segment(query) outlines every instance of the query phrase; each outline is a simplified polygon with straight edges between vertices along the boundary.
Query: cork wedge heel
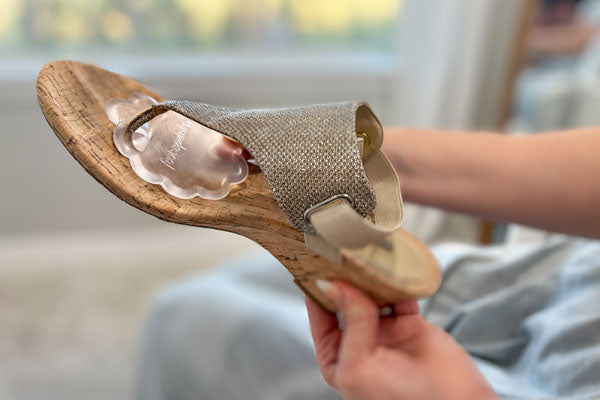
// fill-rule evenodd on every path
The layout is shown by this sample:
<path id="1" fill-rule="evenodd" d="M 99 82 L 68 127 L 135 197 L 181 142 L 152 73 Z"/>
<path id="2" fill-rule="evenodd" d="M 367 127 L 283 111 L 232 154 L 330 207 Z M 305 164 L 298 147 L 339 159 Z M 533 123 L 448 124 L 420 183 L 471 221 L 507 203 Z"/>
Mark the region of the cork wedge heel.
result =
<path id="1" fill-rule="evenodd" d="M 378 305 L 383 306 L 409 298 L 427 297 L 440 287 L 441 275 L 439 265 L 426 245 L 409 233 L 401 229 L 376 234 L 365 242 L 361 238 L 350 240 L 334 237 L 360 223 L 377 220 L 372 215 L 362 218 L 348 205 L 343 193 L 324 202 L 338 208 L 335 212 L 319 214 L 318 204 L 311 204 L 310 212 L 314 212 L 314 230 L 301 229 L 281 207 L 271 187 L 262 167 L 250 166 L 248 177 L 245 182 L 233 186 L 228 196 L 220 200 L 182 199 L 170 195 L 158 186 L 146 182 L 137 176 L 130 166 L 129 160 L 118 152 L 112 140 L 114 126 L 107 117 L 104 106 L 110 98 L 126 98 L 134 92 L 145 94 L 161 102 L 161 96 L 135 80 L 91 65 L 72 61 L 56 61 L 45 66 L 38 76 L 37 89 L 39 104 L 50 126 L 62 143 L 87 172 L 116 196 L 131 205 L 164 221 L 227 231 L 242 235 L 258 243 L 276 257 L 289 271 L 300 288 L 328 310 L 335 311 L 337 307 L 320 292 L 315 283 L 317 279 L 343 279 L 363 289 Z M 187 109 L 179 104 L 161 103 L 132 122 L 129 130 L 170 109 L 184 114 Z M 207 125 L 211 123 L 193 110 L 188 112 L 188 117 Z M 328 227 L 337 220 L 355 222 L 344 225 Z M 320 234 L 329 240 L 324 246 Z M 350 242 L 357 244 L 345 246 Z"/>

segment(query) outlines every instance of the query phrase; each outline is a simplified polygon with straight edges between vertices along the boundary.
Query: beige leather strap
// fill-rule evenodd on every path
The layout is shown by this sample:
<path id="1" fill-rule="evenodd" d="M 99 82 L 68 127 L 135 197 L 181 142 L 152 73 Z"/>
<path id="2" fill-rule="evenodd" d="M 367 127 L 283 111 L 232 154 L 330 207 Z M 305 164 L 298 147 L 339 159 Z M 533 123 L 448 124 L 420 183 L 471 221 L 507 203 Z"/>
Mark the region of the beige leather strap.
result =
<path id="1" fill-rule="evenodd" d="M 308 217 L 312 230 L 305 232 L 305 242 L 312 250 L 325 257 L 334 261 L 341 262 L 340 249 L 345 248 L 351 249 L 359 248 L 371 243 L 380 243 L 385 245 L 387 236 L 399 227 L 402 219 L 402 202 L 398 178 L 392 166 L 380 150 L 376 150 L 369 158 L 364 161 L 365 170 L 376 194 L 376 206 L 371 216 L 365 219 L 360 216 L 346 199 L 341 197 L 311 211 L 310 216 Z"/>

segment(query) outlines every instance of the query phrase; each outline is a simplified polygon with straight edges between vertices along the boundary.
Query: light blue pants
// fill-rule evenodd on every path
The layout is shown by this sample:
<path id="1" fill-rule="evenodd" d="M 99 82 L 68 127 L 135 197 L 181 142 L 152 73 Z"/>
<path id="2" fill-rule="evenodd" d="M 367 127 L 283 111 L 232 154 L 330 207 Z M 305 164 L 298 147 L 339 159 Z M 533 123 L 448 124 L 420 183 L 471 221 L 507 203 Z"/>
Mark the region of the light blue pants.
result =
<path id="1" fill-rule="evenodd" d="M 470 354 L 498 393 L 505 398 L 551 399 L 560 398 L 587 399 L 600 398 L 600 242 L 558 237 L 536 246 L 481 248 L 459 245 L 443 245 L 433 249 L 443 265 L 445 278 L 441 290 L 432 298 L 422 303 L 422 311 L 428 319 L 449 331 Z M 206 275 L 175 285 L 161 294 L 153 305 L 146 328 L 140 368 L 138 395 L 143 400 L 226 399 L 262 400 L 277 399 L 336 399 L 340 397 L 324 383 L 317 367 L 302 293 L 292 284 L 290 276 L 278 262 L 265 252 L 250 259 L 237 260 Z"/>

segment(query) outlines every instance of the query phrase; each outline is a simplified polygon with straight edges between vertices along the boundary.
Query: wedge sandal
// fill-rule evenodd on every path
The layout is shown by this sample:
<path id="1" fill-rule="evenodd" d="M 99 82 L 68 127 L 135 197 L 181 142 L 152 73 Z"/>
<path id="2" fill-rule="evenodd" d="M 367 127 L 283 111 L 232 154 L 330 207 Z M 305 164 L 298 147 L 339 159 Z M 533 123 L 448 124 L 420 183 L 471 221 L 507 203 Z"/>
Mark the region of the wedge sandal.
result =
<path id="1" fill-rule="evenodd" d="M 425 244 L 399 227 L 402 217 L 402 202 L 397 175 L 381 151 L 383 132 L 378 119 L 366 103 L 337 103 L 278 109 L 236 110 L 188 101 L 164 101 L 161 96 L 135 80 L 86 64 L 70 61 L 57 61 L 44 66 L 38 77 L 37 90 L 40 106 L 49 124 L 62 143 L 87 172 L 116 196 L 133 206 L 165 221 L 228 231 L 242 235 L 258 243 L 272 254 L 289 270 L 298 286 L 326 309 L 334 312 L 337 308 L 316 288 L 316 279 L 341 279 L 361 287 L 380 307 L 406 299 L 430 296 L 439 288 L 441 277 L 439 265 Z M 234 151 L 227 154 L 239 161 L 241 151 L 247 151 L 256 165 L 242 164 L 241 180 L 238 169 L 224 177 L 205 172 L 203 177 L 220 183 L 207 192 L 202 192 L 213 183 L 191 184 L 196 175 L 190 168 L 182 175 L 180 165 L 185 156 L 190 163 L 190 147 L 196 146 L 193 139 L 208 134 L 220 134 L 232 139 Z M 180 130 L 158 144 L 151 132 L 167 114 L 188 121 L 171 129 Z M 144 105 L 126 119 L 113 118 L 104 108 L 115 109 L 126 99 L 140 99 Z M 143 140 L 155 153 L 142 155 L 136 141 Z M 192 124 L 200 130 L 189 130 Z"/>

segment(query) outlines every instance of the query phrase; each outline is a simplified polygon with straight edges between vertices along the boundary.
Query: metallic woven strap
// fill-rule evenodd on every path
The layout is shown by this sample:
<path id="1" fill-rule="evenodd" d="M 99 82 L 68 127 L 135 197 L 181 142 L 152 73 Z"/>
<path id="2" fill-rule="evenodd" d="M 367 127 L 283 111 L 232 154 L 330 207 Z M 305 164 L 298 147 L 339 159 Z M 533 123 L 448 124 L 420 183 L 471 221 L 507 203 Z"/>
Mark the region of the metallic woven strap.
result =
<path id="1" fill-rule="evenodd" d="M 305 211 L 315 205 L 342 193 L 353 200 L 352 209 L 364 218 L 376 209 L 376 196 L 364 166 L 357 144 L 357 131 L 366 134 L 368 143 L 363 155 L 366 165 L 371 155 L 381 154 L 379 150 L 382 140 L 382 131 L 380 123 L 366 103 L 332 103 L 290 108 L 251 110 L 236 110 L 190 101 L 168 101 L 155 104 L 135 117 L 128 125 L 128 130 L 132 132 L 161 113 L 171 110 L 236 140 L 246 147 L 264 173 L 278 203 L 297 229 L 304 232 L 310 231 L 311 226 L 304 219 Z"/>

